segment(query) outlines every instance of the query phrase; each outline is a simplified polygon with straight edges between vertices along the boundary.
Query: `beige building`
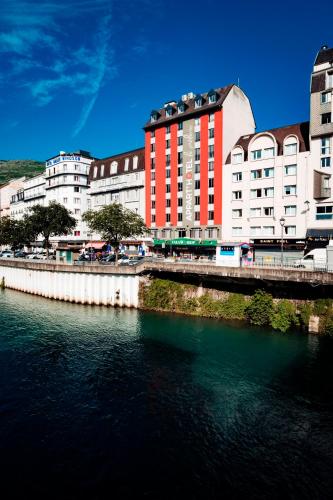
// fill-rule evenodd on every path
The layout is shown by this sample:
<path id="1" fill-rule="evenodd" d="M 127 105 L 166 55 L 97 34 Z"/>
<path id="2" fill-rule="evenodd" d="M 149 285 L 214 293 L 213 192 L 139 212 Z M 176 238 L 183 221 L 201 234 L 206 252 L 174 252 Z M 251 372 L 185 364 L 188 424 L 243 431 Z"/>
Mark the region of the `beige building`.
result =
<path id="1" fill-rule="evenodd" d="M 9 216 L 11 211 L 10 207 L 12 196 L 16 195 L 17 191 L 23 188 L 23 184 L 26 177 L 22 177 L 20 178 L 11 180 L 7 183 L 0 186 L 0 217 Z"/>

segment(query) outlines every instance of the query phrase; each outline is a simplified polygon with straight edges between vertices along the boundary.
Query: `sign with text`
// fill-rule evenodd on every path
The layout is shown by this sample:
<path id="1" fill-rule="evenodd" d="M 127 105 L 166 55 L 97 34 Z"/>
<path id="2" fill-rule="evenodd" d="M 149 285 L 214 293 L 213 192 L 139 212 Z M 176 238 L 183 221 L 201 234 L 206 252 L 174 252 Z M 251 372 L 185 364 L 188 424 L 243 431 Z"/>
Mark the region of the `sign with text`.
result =
<path id="1" fill-rule="evenodd" d="M 194 194 L 194 157 L 195 153 L 194 130 L 194 120 L 187 120 L 183 122 L 183 221 L 188 225 L 193 225 L 194 219 L 194 201 L 195 203 Z"/>

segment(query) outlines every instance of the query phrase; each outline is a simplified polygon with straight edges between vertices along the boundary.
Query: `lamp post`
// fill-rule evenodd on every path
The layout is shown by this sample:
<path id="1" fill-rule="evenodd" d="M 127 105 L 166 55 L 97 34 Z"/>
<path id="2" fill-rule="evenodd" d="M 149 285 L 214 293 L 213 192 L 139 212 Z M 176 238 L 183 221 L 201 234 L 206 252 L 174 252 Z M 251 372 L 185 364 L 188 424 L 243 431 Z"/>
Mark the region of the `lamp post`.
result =
<path id="1" fill-rule="evenodd" d="M 281 267 L 283 267 L 283 260 L 284 254 L 283 256 L 284 248 L 284 232 L 285 218 L 281 217 L 279 221 L 281 226 Z"/>

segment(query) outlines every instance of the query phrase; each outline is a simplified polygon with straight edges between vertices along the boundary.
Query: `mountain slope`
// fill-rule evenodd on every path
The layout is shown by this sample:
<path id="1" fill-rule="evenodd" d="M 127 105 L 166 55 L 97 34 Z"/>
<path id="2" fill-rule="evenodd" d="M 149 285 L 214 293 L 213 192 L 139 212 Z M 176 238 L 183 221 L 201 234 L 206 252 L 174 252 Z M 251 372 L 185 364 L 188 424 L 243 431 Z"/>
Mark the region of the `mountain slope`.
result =
<path id="1" fill-rule="evenodd" d="M 25 176 L 30 177 L 42 172 L 45 168 L 44 162 L 40 162 L 32 160 L 0 160 L 0 185 L 12 179 L 21 177 Z"/>

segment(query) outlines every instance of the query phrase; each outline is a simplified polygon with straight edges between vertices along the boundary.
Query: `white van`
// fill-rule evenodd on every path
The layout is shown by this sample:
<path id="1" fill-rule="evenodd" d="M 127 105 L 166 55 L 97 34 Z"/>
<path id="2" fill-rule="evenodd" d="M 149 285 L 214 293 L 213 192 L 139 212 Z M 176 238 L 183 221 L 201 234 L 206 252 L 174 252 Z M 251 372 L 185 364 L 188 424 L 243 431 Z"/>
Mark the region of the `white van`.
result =
<path id="1" fill-rule="evenodd" d="M 301 259 L 298 259 L 295 263 L 296 267 L 310 269 L 310 270 L 317 269 L 325 269 L 327 265 L 327 252 L 326 248 L 318 248 L 312 250 Z"/>

